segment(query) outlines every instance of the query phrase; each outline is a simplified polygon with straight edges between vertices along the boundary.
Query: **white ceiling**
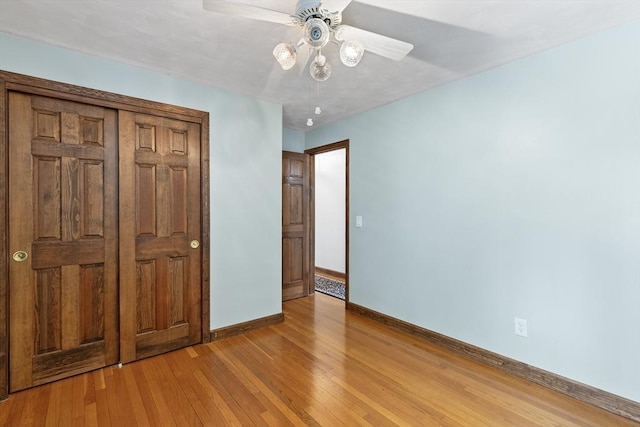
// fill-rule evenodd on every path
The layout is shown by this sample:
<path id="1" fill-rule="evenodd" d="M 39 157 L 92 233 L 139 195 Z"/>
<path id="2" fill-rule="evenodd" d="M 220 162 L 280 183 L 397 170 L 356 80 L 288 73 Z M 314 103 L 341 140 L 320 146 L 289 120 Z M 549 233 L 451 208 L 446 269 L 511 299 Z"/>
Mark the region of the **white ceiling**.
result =
<path id="1" fill-rule="evenodd" d="M 334 65 L 332 78 L 319 84 L 311 80 L 306 70 L 300 75 L 296 69 L 284 72 L 275 62 L 271 52 L 276 44 L 285 41 L 297 41 L 301 36 L 298 28 L 204 11 L 200 0 L 0 0 L 0 31 L 38 40 L 107 58 L 156 70 L 283 105 L 284 126 L 305 131 L 311 93 L 311 112 L 317 127 L 431 88 L 553 47 L 602 30 L 640 19 L 640 0 L 512 0 L 496 1 L 474 0 L 371 0 L 353 1 L 343 13 L 343 23 L 413 43 L 415 48 L 402 62 L 395 62 L 367 52 L 357 68 L 346 68 L 337 58 L 337 49 L 329 48 L 322 51 Z M 247 0 L 243 2 L 289 13 L 295 12 L 296 0 Z M 315 116 L 312 111 L 317 103 L 322 107 L 323 115 Z"/>

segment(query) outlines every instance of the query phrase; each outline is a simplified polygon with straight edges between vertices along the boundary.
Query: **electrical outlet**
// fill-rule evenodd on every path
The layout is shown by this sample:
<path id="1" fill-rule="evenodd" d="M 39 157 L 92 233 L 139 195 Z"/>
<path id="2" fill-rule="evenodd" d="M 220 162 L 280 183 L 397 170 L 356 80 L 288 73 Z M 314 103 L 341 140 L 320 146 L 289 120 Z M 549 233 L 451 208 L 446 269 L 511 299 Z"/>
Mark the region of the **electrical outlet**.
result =
<path id="1" fill-rule="evenodd" d="M 527 320 L 515 317 L 514 319 L 515 323 L 515 334 L 519 336 L 526 337 L 528 337 L 527 322 Z"/>

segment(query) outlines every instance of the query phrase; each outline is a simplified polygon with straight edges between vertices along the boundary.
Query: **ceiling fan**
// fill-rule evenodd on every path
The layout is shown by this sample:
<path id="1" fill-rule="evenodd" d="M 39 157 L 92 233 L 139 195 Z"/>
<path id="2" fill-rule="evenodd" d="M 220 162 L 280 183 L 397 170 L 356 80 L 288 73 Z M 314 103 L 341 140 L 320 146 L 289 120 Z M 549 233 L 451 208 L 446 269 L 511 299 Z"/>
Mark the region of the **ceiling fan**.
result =
<path id="1" fill-rule="evenodd" d="M 313 57 L 309 70 L 312 78 L 317 81 L 326 81 L 331 75 L 331 65 L 320 51 L 330 42 L 339 45 L 341 63 L 348 67 L 355 67 L 361 60 L 365 50 L 396 61 L 402 60 L 413 48 L 412 44 L 358 28 L 342 24 L 342 13 L 353 0 L 298 0 L 295 13 L 291 15 L 277 11 L 236 1 L 216 0 L 203 0 L 203 9 L 224 14 L 300 27 L 303 34 L 297 44 L 281 43 L 274 48 L 273 55 L 284 71 L 294 67 L 299 52 L 304 59 L 301 69 L 305 69 L 309 59 Z M 304 50 L 305 45 L 312 54 L 306 57 Z"/>

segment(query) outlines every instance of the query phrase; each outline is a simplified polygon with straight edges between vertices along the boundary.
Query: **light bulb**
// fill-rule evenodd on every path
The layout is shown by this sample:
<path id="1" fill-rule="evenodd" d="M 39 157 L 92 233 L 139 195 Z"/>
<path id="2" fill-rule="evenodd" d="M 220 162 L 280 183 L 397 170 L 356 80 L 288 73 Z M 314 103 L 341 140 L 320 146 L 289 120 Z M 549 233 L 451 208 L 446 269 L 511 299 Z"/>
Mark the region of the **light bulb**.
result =
<path id="1" fill-rule="evenodd" d="M 342 62 L 345 66 L 351 67 L 355 67 L 361 60 L 363 56 L 364 52 L 364 47 L 362 43 L 356 40 L 347 40 L 342 43 L 340 47 L 340 58 Z"/>
<path id="2" fill-rule="evenodd" d="M 308 118 L 306 124 L 306 125 L 310 127 L 313 126 L 314 122 L 313 124 L 313 120 L 312 118 Z"/>
<path id="3" fill-rule="evenodd" d="M 315 114 L 318 115 L 320 115 L 322 112 L 321 108 L 318 106 L 316 106 L 315 110 Z"/>
<path id="4" fill-rule="evenodd" d="M 288 43 L 280 43 L 275 47 L 273 51 L 273 55 L 277 61 L 281 66 L 283 70 L 287 70 L 291 69 L 295 65 L 296 59 L 297 54 L 295 49 L 292 44 Z"/>
<path id="5" fill-rule="evenodd" d="M 331 65 L 322 54 L 318 54 L 318 56 L 314 59 L 309 68 L 310 74 L 314 80 L 319 81 L 326 81 L 330 77 L 332 69 Z"/>

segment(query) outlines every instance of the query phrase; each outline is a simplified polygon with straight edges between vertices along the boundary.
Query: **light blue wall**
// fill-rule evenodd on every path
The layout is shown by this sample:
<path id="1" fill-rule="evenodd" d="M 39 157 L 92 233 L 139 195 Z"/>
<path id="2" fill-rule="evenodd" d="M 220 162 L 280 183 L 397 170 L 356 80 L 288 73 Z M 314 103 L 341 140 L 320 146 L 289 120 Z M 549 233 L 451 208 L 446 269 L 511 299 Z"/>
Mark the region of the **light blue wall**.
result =
<path id="1" fill-rule="evenodd" d="M 306 148 L 350 139 L 350 296 L 352 302 L 619 395 L 640 402 L 640 22 L 612 30 L 467 78 L 306 133 Z M 514 315 L 528 320 L 529 338 L 514 335 Z M 363 215 L 364 228 L 354 228 L 354 216 Z"/>
<path id="2" fill-rule="evenodd" d="M 295 130 L 288 128 L 283 128 L 283 151 L 288 151 L 300 153 L 304 152 L 305 148 L 305 133 L 301 131 Z"/>
<path id="3" fill-rule="evenodd" d="M 211 328 L 217 328 L 275 314 L 281 312 L 281 181 L 282 113 L 281 106 L 259 101 L 171 76 L 99 58 L 57 47 L 0 33 L 0 69 L 87 87 L 210 112 L 211 255 Z"/>

